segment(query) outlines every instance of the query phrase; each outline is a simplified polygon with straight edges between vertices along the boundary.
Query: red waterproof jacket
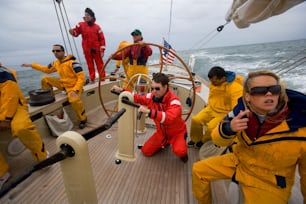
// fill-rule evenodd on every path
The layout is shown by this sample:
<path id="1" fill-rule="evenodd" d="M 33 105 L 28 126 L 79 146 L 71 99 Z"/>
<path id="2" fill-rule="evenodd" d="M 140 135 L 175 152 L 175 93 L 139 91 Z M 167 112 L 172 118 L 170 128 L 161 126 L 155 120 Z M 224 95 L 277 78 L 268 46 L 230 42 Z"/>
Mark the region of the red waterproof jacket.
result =
<path id="1" fill-rule="evenodd" d="M 152 54 L 152 48 L 148 45 L 141 45 L 136 43 L 136 44 L 128 48 L 124 49 L 124 55 L 120 52 L 116 54 L 118 55 L 113 56 L 113 59 L 118 60 L 122 60 L 122 57 L 129 57 L 129 64 L 132 65 L 146 65 L 148 59 Z"/>
<path id="2" fill-rule="evenodd" d="M 156 126 L 157 132 L 165 137 L 166 141 L 174 138 L 174 137 L 183 133 L 187 133 L 185 121 L 181 118 L 182 110 L 181 104 L 179 98 L 169 89 L 162 99 L 160 101 L 155 98 L 153 93 L 149 93 L 145 95 L 141 95 L 135 94 L 134 97 L 134 101 L 143 105 L 147 105 L 151 111 L 150 118 L 154 120 Z"/>
<path id="3" fill-rule="evenodd" d="M 80 35 L 81 33 L 82 37 L 82 45 L 83 49 L 94 49 L 99 50 L 104 52 L 106 44 L 103 32 L 99 25 L 94 22 L 93 23 L 90 27 L 87 22 L 80 22 L 73 30 L 73 36 L 76 37 Z"/>

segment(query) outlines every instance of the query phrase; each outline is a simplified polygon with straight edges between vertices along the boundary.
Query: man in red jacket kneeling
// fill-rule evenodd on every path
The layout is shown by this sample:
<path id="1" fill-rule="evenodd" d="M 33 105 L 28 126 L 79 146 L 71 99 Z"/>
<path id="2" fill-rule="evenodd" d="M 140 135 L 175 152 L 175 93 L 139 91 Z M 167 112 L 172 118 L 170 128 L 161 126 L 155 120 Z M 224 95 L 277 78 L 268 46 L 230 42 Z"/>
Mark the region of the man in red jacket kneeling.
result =
<path id="1" fill-rule="evenodd" d="M 168 145 L 172 145 L 172 149 L 173 153 L 181 159 L 185 164 L 188 160 L 187 147 L 186 143 L 187 131 L 185 121 L 181 118 L 182 109 L 179 97 L 174 94 L 169 87 L 169 79 L 165 74 L 161 73 L 155 73 L 152 80 L 151 87 L 151 92 L 144 95 L 134 94 L 134 101 L 142 105 L 138 108 L 138 112 L 147 113 L 150 118 L 154 120 L 156 127 L 156 131 L 145 143 L 141 149 L 142 153 L 146 156 L 152 156 L 164 147 Z M 119 92 L 125 90 L 122 88 L 115 85 L 112 89 Z"/>

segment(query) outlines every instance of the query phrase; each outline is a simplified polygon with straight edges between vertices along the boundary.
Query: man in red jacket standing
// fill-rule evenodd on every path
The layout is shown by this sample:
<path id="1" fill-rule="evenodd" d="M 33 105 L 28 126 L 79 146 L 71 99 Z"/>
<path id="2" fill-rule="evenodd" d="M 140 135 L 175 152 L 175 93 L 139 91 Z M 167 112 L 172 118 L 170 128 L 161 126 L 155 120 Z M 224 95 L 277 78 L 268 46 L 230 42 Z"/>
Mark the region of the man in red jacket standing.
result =
<path id="1" fill-rule="evenodd" d="M 82 35 L 82 42 L 83 52 L 85 57 L 89 72 L 91 82 L 93 83 L 95 79 L 95 70 L 94 66 L 96 65 L 98 72 L 102 76 L 100 77 L 105 77 L 105 70 L 101 73 L 101 71 L 104 65 L 103 60 L 104 53 L 106 44 L 103 32 L 100 26 L 94 22 L 96 21 L 94 12 L 90 8 L 86 8 L 85 11 L 84 22 L 80 22 L 74 29 L 69 30 L 70 34 L 75 37 Z"/>

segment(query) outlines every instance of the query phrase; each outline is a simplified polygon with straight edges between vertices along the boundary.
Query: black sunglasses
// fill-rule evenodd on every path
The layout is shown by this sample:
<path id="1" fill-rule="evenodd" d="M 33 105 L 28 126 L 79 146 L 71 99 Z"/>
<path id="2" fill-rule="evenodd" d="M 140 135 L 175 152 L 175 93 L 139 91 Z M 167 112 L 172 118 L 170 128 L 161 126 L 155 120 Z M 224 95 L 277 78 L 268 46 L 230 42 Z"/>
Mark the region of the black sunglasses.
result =
<path id="1" fill-rule="evenodd" d="M 271 86 L 264 86 L 252 87 L 249 91 L 250 95 L 265 95 L 269 92 L 273 95 L 279 95 L 281 92 L 281 86 L 279 85 L 275 85 Z"/>
<path id="2" fill-rule="evenodd" d="M 155 91 L 153 90 L 159 91 L 160 89 L 160 87 L 151 87 L 151 91 Z"/>
<path id="3" fill-rule="evenodd" d="M 52 50 L 53 54 L 55 52 L 62 52 L 62 50 Z"/>

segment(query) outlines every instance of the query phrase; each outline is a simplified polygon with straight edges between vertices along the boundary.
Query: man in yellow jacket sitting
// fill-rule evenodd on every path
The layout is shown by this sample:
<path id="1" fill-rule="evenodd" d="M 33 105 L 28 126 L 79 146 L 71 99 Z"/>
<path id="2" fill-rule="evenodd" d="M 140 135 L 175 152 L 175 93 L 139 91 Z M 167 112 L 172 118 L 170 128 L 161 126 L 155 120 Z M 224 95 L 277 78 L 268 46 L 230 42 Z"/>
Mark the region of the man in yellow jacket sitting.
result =
<path id="1" fill-rule="evenodd" d="M 44 160 L 47 156 L 47 152 L 45 148 L 44 144 L 36 128 L 33 124 L 30 118 L 28 111 L 28 107 L 25 99 L 22 92 L 19 88 L 17 81 L 16 71 L 3 66 L 0 62 L 0 132 L 6 130 L 11 130 L 12 137 L 17 137 L 31 152 L 34 159 L 38 161 Z M 0 152 L 0 189 L 10 176 L 9 167 L 7 163 Z"/>
<path id="2" fill-rule="evenodd" d="M 225 71 L 222 67 L 215 66 L 210 69 L 208 76 L 210 82 L 208 103 L 206 107 L 200 111 L 197 115 L 193 116 L 191 121 L 190 136 L 191 139 L 188 143 L 188 147 L 194 147 L 199 149 L 206 142 L 211 139 L 210 133 L 225 116 L 229 112 L 234 108 L 237 103 L 237 100 L 242 96 L 242 92 L 243 88 L 242 86 L 243 78 L 230 71 Z M 203 126 L 206 126 L 205 132 L 203 135 Z"/>
<path id="3" fill-rule="evenodd" d="M 63 45 L 54 44 L 52 51 L 57 59 L 52 63 L 47 66 L 43 66 L 35 62 L 31 64 L 23 64 L 20 66 L 27 67 L 31 67 L 35 69 L 49 74 L 54 72 L 58 72 L 59 78 L 51 76 L 44 76 L 42 79 L 42 89 L 51 89 L 52 92 L 54 87 L 60 90 L 65 90 L 67 93 L 68 100 L 80 121 L 79 128 L 81 129 L 85 128 L 86 122 L 87 122 L 87 118 L 85 113 L 85 109 L 80 97 L 82 93 L 85 82 L 85 75 L 83 70 L 80 64 L 73 55 L 69 54 L 70 55 L 65 56 L 65 51 Z"/>

